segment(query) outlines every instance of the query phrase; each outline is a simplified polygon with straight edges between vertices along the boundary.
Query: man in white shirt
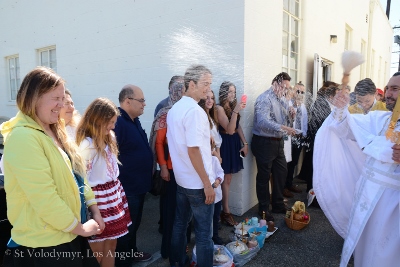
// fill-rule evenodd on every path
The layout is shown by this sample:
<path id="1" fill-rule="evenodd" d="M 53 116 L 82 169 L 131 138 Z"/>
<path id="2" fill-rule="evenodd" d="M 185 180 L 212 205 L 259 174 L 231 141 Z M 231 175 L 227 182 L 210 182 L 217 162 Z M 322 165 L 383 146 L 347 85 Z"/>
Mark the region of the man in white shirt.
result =
<path id="1" fill-rule="evenodd" d="M 354 266 L 398 266 L 399 262 L 400 240 L 400 174 L 399 157 L 400 147 L 386 138 L 389 124 L 396 133 L 400 131 L 399 113 L 394 109 L 400 89 L 400 72 L 396 72 L 388 82 L 386 94 L 386 106 L 391 111 L 372 111 L 367 114 L 349 114 L 347 107 L 349 96 L 342 92 L 337 93 L 333 102 L 336 106 L 317 133 L 314 148 L 314 190 L 322 209 L 336 231 L 345 239 L 341 259 L 341 266 L 346 266 L 352 254 L 354 255 Z"/>
<path id="2" fill-rule="evenodd" d="M 212 159 L 211 155 L 209 122 L 205 111 L 197 104 L 201 99 L 205 99 L 207 94 L 211 90 L 212 76 L 211 71 L 201 65 L 194 65 L 187 69 L 184 76 L 185 90 L 185 96 L 175 104 L 168 113 L 167 120 L 168 129 L 167 134 L 170 155 L 177 184 L 176 214 L 171 243 L 171 253 L 170 258 L 171 266 L 184 266 L 187 259 L 185 254 L 186 246 L 186 231 L 190 220 L 193 214 L 196 242 L 197 266 L 202 267 L 213 266 L 213 260 L 212 221 L 213 217 L 215 193 L 212 186 L 215 181 L 215 175 L 212 170 Z"/>

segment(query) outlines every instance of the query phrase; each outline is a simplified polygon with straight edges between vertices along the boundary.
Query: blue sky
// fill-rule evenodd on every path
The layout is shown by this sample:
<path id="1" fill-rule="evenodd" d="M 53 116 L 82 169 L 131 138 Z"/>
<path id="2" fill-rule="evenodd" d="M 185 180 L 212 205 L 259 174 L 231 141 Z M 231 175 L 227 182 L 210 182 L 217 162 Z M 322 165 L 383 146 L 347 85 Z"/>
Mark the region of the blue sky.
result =
<path id="1" fill-rule="evenodd" d="M 390 13 L 389 17 L 389 21 L 393 28 L 395 26 L 400 26 L 400 0 L 392 0 L 391 3 Z M 390 72 L 391 74 L 395 73 L 398 69 L 399 59 L 399 53 L 392 53 L 391 68 Z M 382 6 L 384 11 L 386 12 L 386 10 L 387 0 L 380 0 L 380 2 Z M 393 44 L 392 51 L 395 52 L 400 50 L 400 49 L 399 45 L 395 44 Z M 394 35 L 400 35 L 400 29 L 394 29 Z"/>

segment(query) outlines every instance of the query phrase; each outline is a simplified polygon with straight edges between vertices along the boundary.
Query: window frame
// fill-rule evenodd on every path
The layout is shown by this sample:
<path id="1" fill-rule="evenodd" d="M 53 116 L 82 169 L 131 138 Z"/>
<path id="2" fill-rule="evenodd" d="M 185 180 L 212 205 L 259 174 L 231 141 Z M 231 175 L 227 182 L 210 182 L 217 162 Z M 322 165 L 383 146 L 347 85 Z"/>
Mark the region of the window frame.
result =
<path id="1" fill-rule="evenodd" d="M 351 27 L 350 26 L 346 24 L 345 27 L 345 34 L 344 51 L 348 51 L 352 50 L 352 31 L 353 31 Z"/>
<path id="2" fill-rule="evenodd" d="M 37 49 L 37 51 L 38 65 L 47 67 L 53 69 L 56 73 L 57 71 L 57 54 L 56 45 L 52 45 L 50 46 L 49 46 Z M 55 51 L 55 61 L 52 62 L 55 62 L 55 67 L 51 67 L 50 65 L 52 61 L 50 59 L 50 51 L 53 50 Z M 43 64 L 42 59 L 42 54 L 43 52 L 47 52 L 47 64 Z"/>
<path id="3" fill-rule="evenodd" d="M 19 57 L 20 59 L 19 54 L 13 54 L 15 55 L 6 56 L 5 58 L 6 62 L 7 76 L 7 86 L 8 88 L 7 92 L 8 98 L 8 102 L 13 103 L 17 102 L 16 101 L 17 96 L 21 83 L 20 68 Z M 18 59 L 18 62 L 13 69 L 15 69 L 14 73 L 15 77 L 15 85 L 14 83 L 15 89 L 15 97 L 13 100 L 12 83 L 11 78 L 12 72 L 10 66 L 10 61 L 13 60 L 15 61 L 15 59 Z"/>
<path id="4" fill-rule="evenodd" d="M 300 49 L 300 35 L 301 21 L 300 16 L 301 4 L 300 0 L 285 0 L 283 1 L 282 26 L 282 47 L 281 51 L 282 61 L 282 71 L 287 72 L 296 83 L 299 79 L 299 75 Z M 297 29 L 292 29 L 294 26 L 292 21 L 297 21 Z M 284 21 L 285 15 L 289 21 L 286 24 Z M 286 44 L 284 44 L 284 36 L 287 36 L 286 40 Z M 292 43 L 298 47 L 292 48 Z M 288 9 L 285 4 L 285 1 L 288 3 Z M 287 24 L 287 28 L 283 27 Z M 291 59 L 295 59 L 293 63 Z M 297 12 L 297 14 L 290 12 Z M 295 78 L 293 74 L 291 73 L 295 73 Z"/>

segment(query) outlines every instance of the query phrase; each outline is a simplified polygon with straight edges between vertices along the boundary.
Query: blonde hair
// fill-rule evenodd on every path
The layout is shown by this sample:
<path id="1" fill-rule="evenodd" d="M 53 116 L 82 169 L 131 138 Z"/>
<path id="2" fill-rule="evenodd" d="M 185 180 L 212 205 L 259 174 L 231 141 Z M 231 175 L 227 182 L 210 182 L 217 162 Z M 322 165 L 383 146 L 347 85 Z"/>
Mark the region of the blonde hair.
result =
<path id="1" fill-rule="evenodd" d="M 77 128 L 76 143 L 79 145 L 86 137 L 90 137 L 93 141 L 94 146 L 98 154 L 106 158 L 106 153 L 104 149 L 108 145 L 112 153 L 117 156 L 119 152 L 117 144 L 116 139 L 109 134 L 107 136 L 104 129 L 107 124 L 115 116 L 119 116 L 119 111 L 115 104 L 110 100 L 106 98 L 97 98 L 90 104 L 83 115 L 81 120 Z"/>
<path id="2" fill-rule="evenodd" d="M 41 96 L 53 90 L 60 85 L 64 85 L 65 81 L 56 73 L 52 69 L 44 67 L 37 67 L 25 76 L 18 92 L 16 102 L 19 109 L 22 113 L 30 117 L 40 125 L 41 125 L 40 121 L 36 113 L 36 105 Z M 77 152 L 78 150 L 76 144 L 70 141 L 65 130 L 64 123 L 59 117 L 57 122 L 54 124 L 50 124 L 50 128 L 58 140 L 62 145 L 65 151 L 69 155 L 72 165 L 73 171 L 83 176 L 86 171 L 83 159 Z"/>

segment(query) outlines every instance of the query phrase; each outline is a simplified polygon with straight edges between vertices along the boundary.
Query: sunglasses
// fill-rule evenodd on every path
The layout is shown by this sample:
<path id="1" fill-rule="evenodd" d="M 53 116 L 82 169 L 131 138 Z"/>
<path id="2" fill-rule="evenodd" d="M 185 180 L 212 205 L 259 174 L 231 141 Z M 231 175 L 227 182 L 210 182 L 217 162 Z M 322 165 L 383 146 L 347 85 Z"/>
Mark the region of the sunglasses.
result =
<path id="1" fill-rule="evenodd" d="M 297 94 L 304 94 L 306 92 L 298 90 L 297 89 Z"/>

